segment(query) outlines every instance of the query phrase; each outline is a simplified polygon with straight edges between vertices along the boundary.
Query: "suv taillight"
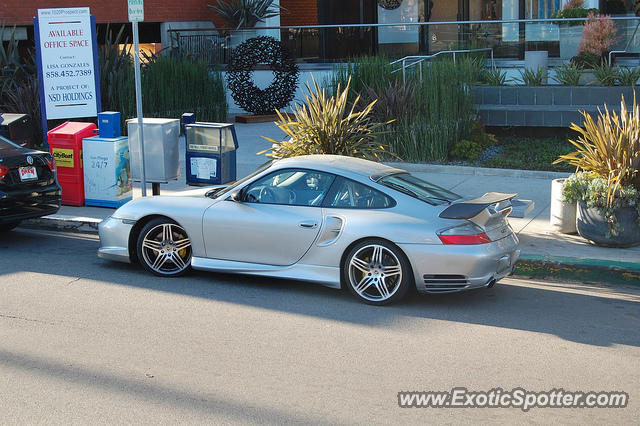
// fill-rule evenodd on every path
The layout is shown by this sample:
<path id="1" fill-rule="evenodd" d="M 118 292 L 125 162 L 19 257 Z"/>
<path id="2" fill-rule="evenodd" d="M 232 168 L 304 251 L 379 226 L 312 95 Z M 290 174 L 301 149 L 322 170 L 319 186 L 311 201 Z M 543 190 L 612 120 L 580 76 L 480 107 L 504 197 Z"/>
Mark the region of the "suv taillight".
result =
<path id="1" fill-rule="evenodd" d="M 448 245 L 473 245 L 490 243 L 492 241 L 481 228 L 470 222 L 464 224 L 445 229 L 438 232 L 437 234 L 442 243 Z"/>
<path id="2" fill-rule="evenodd" d="M 6 166 L 0 165 L 0 180 L 4 179 L 4 178 L 8 173 L 10 170 L 10 168 Z"/>

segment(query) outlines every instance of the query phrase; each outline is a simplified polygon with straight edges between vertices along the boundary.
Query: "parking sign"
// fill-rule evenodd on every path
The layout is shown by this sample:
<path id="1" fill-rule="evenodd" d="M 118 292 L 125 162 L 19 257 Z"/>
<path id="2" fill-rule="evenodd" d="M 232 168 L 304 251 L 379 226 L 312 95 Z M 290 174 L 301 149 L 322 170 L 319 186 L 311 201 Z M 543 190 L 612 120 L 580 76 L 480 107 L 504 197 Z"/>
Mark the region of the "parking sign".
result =
<path id="1" fill-rule="evenodd" d="M 128 0 L 128 17 L 130 22 L 140 22 L 144 20 L 144 5 L 143 0 Z"/>

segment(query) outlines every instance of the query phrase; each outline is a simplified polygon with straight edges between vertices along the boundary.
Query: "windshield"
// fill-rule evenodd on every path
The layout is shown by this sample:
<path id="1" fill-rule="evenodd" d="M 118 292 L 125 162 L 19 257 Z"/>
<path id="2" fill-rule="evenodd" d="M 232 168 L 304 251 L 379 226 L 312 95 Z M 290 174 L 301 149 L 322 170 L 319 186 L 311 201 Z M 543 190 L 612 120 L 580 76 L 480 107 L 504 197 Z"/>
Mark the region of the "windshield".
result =
<path id="1" fill-rule="evenodd" d="M 453 201 L 461 198 L 459 195 L 433 184 L 429 183 L 408 173 L 398 173 L 384 176 L 377 180 L 377 183 L 381 184 L 433 205 L 449 204 Z"/>
<path id="2" fill-rule="evenodd" d="M 219 190 L 216 190 L 212 193 L 207 193 L 208 197 L 216 199 L 224 196 L 232 192 L 238 187 L 244 183 L 258 174 L 265 170 L 273 164 L 270 162 L 261 166 L 257 170 L 241 179 L 234 182 L 228 186 Z"/>

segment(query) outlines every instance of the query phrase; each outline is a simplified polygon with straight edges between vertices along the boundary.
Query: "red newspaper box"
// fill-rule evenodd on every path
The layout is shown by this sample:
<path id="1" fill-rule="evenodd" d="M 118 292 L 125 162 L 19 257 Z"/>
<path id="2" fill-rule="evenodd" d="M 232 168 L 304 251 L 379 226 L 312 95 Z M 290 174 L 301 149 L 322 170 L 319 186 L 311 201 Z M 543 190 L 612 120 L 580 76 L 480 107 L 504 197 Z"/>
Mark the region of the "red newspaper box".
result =
<path id="1" fill-rule="evenodd" d="M 84 182 L 82 160 L 82 142 L 84 138 L 94 136 L 94 131 L 97 127 L 94 123 L 71 122 L 66 122 L 61 125 L 47 132 L 50 151 L 56 160 L 58 180 L 62 188 L 62 204 L 67 205 L 80 206 L 84 205 Z"/>

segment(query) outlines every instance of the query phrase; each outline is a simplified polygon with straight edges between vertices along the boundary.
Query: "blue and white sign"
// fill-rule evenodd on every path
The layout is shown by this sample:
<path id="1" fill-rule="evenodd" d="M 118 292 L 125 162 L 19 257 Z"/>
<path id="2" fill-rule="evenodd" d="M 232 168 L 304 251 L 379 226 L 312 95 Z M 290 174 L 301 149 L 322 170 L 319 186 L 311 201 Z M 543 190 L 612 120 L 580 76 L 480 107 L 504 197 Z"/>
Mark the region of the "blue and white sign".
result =
<path id="1" fill-rule="evenodd" d="M 94 37 L 89 8 L 82 7 L 78 8 L 52 9 L 38 9 L 38 41 L 39 71 L 41 79 L 44 106 L 47 119 L 60 119 L 96 116 L 98 111 L 98 98 L 96 84 Z"/>

